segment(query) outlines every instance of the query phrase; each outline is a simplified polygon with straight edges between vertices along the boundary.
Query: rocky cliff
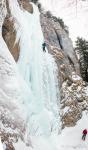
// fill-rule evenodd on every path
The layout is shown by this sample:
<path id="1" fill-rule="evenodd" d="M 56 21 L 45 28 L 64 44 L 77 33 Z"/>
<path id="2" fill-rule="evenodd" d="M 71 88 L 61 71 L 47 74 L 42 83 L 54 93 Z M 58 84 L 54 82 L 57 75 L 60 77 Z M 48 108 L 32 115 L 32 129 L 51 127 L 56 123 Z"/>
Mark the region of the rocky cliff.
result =
<path id="1" fill-rule="evenodd" d="M 40 16 L 41 23 L 42 29 L 45 39 L 46 44 L 49 51 L 53 56 L 54 57 L 58 67 L 58 77 L 60 89 L 61 105 L 61 110 L 60 114 L 61 116 L 62 128 L 66 127 L 67 126 L 74 126 L 78 120 L 82 117 L 82 114 L 83 110 L 87 110 L 88 108 L 88 96 L 86 96 L 85 88 L 86 84 L 87 83 L 83 82 L 80 76 L 80 70 L 78 60 L 76 54 L 75 54 L 71 39 L 69 38 L 69 34 L 67 29 L 64 25 L 64 29 L 61 25 L 58 19 L 50 14 L 45 12 L 42 12 Z"/>
<path id="2" fill-rule="evenodd" d="M 72 43 L 71 38 L 70 40 L 68 32 L 64 29 L 66 28 L 62 28 L 62 27 L 57 19 L 52 16 L 50 16 L 46 13 L 41 13 L 40 17 L 41 19 L 41 24 L 45 39 L 46 43 L 47 43 L 47 47 L 50 53 L 54 56 L 58 66 L 59 72 L 58 77 L 60 77 L 60 81 L 62 85 L 63 80 L 65 80 L 67 78 L 71 79 L 70 78 L 71 76 L 73 71 L 74 71 L 78 74 L 80 74 L 78 61 L 75 54 Z"/>

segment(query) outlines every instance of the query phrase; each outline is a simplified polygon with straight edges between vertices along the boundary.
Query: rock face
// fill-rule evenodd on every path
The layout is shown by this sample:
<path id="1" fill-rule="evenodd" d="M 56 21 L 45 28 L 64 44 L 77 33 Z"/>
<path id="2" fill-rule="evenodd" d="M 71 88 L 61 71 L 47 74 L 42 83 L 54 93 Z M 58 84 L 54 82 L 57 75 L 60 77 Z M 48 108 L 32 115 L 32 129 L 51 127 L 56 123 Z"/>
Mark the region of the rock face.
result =
<path id="1" fill-rule="evenodd" d="M 75 52 L 74 52 L 71 39 L 70 39 L 68 34 L 65 30 L 65 29 L 62 28 L 59 22 L 59 21 L 54 20 L 52 16 L 48 17 L 46 13 L 41 13 L 40 17 L 41 19 L 41 26 L 44 34 L 45 40 L 46 44 L 47 42 L 47 47 L 50 53 L 54 55 L 56 62 L 57 63 L 59 72 L 58 75 L 60 81 L 60 85 L 62 85 L 63 80 L 67 79 L 68 77 L 70 80 L 70 77 L 72 73 L 72 71 L 74 71 L 78 74 L 80 74 L 79 70 L 79 66 L 78 61 L 76 57 Z"/>
<path id="2" fill-rule="evenodd" d="M 16 37 L 16 33 L 14 29 L 13 23 L 14 22 L 9 19 L 11 18 L 6 17 L 4 21 L 3 27 L 2 30 L 3 28 L 2 33 L 3 37 L 9 49 L 15 60 L 16 62 L 18 60 L 19 54 L 19 44 L 17 43 L 15 44 Z"/>
<path id="3" fill-rule="evenodd" d="M 18 0 L 19 4 L 20 4 L 21 8 L 31 13 L 33 13 L 33 9 L 32 4 L 29 3 L 29 0 Z"/>
<path id="4" fill-rule="evenodd" d="M 62 128 L 76 125 L 76 122 L 82 117 L 82 113 L 84 110 L 88 110 L 88 97 L 85 92 L 85 82 L 83 82 L 81 78 L 76 80 L 75 80 L 73 84 L 70 86 L 68 86 L 68 81 L 67 81 L 62 84 L 61 93 L 62 100 L 61 101 L 61 114 Z"/>
<path id="5" fill-rule="evenodd" d="M 82 111 L 88 109 L 88 97 L 84 91 L 85 87 L 85 84 L 79 76 L 76 75 L 80 75 L 80 73 L 79 64 L 75 53 L 73 48 L 71 39 L 69 37 L 67 30 L 60 25 L 59 21 L 56 20 L 56 18 L 43 12 L 40 16 L 41 20 L 41 25 L 42 29 L 45 39 L 46 44 L 49 51 L 53 56 L 54 57 L 58 67 L 58 76 L 60 88 L 61 106 L 61 116 L 62 128 L 72 126 L 74 126 L 78 120 L 82 117 Z M 76 80 L 72 77 L 75 76 L 76 78 Z"/>

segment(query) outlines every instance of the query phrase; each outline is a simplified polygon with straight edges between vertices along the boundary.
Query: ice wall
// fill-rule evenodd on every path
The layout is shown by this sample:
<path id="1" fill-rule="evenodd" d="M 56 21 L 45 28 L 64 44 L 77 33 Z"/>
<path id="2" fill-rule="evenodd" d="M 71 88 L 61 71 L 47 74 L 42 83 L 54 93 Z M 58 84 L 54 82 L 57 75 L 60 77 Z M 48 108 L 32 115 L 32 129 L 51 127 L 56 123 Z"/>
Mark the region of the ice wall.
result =
<path id="1" fill-rule="evenodd" d="M 17 1 L 17 0 L 11 1 L 13 0 L 9 0 L 9 4 L 14 22 L 14 26 L 16 30 L 17 34 L 16 42 L 19 41 L 20 49 L 20 54 L 19 59 L 17 64 L 19 69 L 20 75 L 24 80 L 25 84 L 24 85 L 24 89 L 26 93 L 26 98 L 23 91 L 22 95 L 26 100 L 24 103 L 27 109 L 28 114 L 27 121 L 28 132 L 33 135 L 48 135 L 53 131 L 58 132 L 58 116 L 57 97 L 58 91 L 57 86 L 56 69 L 56 65 L 53 58 L 52 57 L 47 51 L 47 49 L 44 53 L 42 49 L 42 44 L 44 41 L 40 23 L 39 12 L 37 7 L 33 4 L 33 14 L 31 14 L 25 10 L 20 9 L 19 5 Z M 27 88 L 27 93 L 26 90 L 26 86 Z"/>

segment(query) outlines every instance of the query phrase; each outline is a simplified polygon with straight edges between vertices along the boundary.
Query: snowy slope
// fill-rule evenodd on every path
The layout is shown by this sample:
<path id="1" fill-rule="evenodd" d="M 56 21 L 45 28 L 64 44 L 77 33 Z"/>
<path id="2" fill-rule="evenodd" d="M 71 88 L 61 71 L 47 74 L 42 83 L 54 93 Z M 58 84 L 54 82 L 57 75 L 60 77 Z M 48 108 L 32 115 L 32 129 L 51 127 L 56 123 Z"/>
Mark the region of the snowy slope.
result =
<path id="1" fill-rule="evenodd" d="M 32 141 L 32 143 L 33 147 L 27 148 L 23 143 L 19 141 L 19 144 L 15 144 L 15 146 L 16 150 L 18 150 L 23 147 L 25 147 L 21 150 L 33 150 L 31 149 L 38 150 L 87 150 L 88 148 L 88 134 L 86 140 L 84 141 L 82 141 L 82 131 L 83 129 L 88 127 L 88 114 L 85 112 L 83 115 L 82 119 L 79 121 L 75 127 L 65 128 L 60 135 L 57 135 L 59 136 L 53 134 L 52 136 L 46 136 L 48 137 L 44 136 L 45 137 L 41 136 L 36 138 L 37 137 L 31 137 Z"/>
<path id="2" fill-rule="evenodd" d="M 37 146 L 36 147 L 38 146 L 38 150 L 43 150 L 44 147 L 44 150 L 46 149 L 49 150 L 73 150 L 77 149 L 75 150 L 87 150 L 88 148 L 88 135 L 85 141 L 82 141 L 81 136 L 82 138 L 82 130 L 86 128 L 88 129 L 88 114 L 84 113 L 83 117 L 82 118 L 77 124 L 75 127 L 73 127 L 65 128 L 60 135 L 56 136 L 54 135 L 49 138 L 45 138 L 47 139 L 43 138 L 43 139 L 39 138 L 37 142 L 35 138 L 35 144 L 33 144 Z M 42 143 L 41 145 L 39 144 Z M 41 146 L 42 148 L 40 148 Z M 50 144 L 51 143 L 53 144 Z"/>
<path id="3" fill-rule="evenodd" d="M 2 143 L 1 142 L 1 138 L 0 141 L 0 150 L 4 150 L 3 147 Z"/>
<path id="4" fill-rule="evenodd" d="M 82 119 L 79 121 L 78 122 L 76 126 L 74 127 L 65 128 L 60 134 L 61 135 L 57 135 L 53 134 L 54 135 L 50 136 L 45 137 L 47 136 L 34 137 L 32 136 L 31 138 L 33 147 L 28 148 L 26 147 L 25 146 L 20 140 L 19 143 L 20 144 L 15 144 L 15 146 L 16 150 L 20 150 L 18 149 L 23 148 L 22 150 L 33 150 L 31 149 L 38 150 L 87 150 L 88 148 L 88 134 L 86 140 L 84 141 L 82 141 L 82 130 L 86 128 L 88 129 L 88 114 L 86 111 L 83 115 Z"/>

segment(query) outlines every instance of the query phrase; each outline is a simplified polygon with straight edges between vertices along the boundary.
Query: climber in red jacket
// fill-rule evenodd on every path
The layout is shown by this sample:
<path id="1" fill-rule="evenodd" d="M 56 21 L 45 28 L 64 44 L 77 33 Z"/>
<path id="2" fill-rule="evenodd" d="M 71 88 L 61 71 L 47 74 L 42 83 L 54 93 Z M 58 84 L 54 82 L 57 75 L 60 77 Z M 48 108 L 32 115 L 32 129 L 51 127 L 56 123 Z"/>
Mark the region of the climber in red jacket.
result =
<path id="1" fill-rule="evenodd" d="M 87 133 L 87 129 L 84 129 L 82 133 L 83 135 L 82 136 L 82 140 L 85 140 Z"/>

